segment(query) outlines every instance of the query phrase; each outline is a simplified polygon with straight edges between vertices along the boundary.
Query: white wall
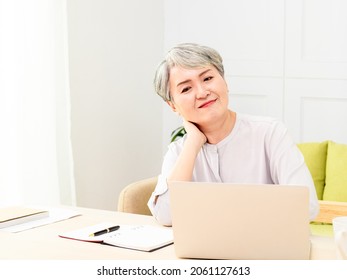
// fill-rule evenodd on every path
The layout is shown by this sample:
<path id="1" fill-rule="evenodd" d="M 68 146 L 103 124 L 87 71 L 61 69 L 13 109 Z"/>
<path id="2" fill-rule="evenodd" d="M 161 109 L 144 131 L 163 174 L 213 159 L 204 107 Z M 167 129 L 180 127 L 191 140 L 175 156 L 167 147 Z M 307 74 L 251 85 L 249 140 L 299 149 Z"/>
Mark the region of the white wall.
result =
<path id="1" fill-rule="evenodd" d="M 297 139 L 304 141 L 325 140 L 332 140 L 343 143 L 347 143 L 347 128 L 345 120 L 347 119 L 347 1 L 343 0 L 323 1 L 305 0 L 286 1 L 286 50 L 285 54 L 286 60 L 285 69 L 286 73 L 285 88 L 285 105 L 284 118 Z"/>
<path id="2" fill-rule="evenodd" d="M 160 171 L 162 156 L 161 144 L 162 126 L 162 102 L 154 93 L 152 83 L 155 68 L 163 53 L 163 36 L 164 32 L 163 5 L 160 0 L 74 0 L 68 2 L 68 15 L 72 128 L 72 141 L 75 171 L 77 205 L 82 206 L 115 210 L 119 193 L 122 188 L 133 181 L 157 175 Z"/>
<path id="3" fill-rule="evenodd" d="M 326 1 L 322 0 L 218 0 L 214 1 L 204 0 L 175 1 L 165 0 L 165 50 L 180 42 L 196 42 L 209 45 L 219 50 L 224 59 L 226 74 L 230 92 L 230 108 L 239 112 L 272 116 L 284 121 L 297 142 L 332 140 L 347 144 L 347 131 L 345 123 L 347 115 L 347 1 L 341 0 Z M 164 119 L 164 135 L 176 128 L 181 122 L 166 108 L 163 113 Z M 168 144 L 164 139 L 163 147 Z"/>

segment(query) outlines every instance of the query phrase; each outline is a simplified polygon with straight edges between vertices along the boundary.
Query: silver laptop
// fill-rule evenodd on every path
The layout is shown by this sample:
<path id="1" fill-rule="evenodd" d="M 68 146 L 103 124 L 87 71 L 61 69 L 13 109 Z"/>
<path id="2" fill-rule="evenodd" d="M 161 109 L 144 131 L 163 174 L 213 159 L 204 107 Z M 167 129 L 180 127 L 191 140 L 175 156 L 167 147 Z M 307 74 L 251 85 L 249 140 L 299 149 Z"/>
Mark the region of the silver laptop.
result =
<path id="1" fill-rule="evenodd" d="M 181 258 L 226 259 L 268 259 L 272 260 L 281 259 L 309 259 L 310 249 L 309 206 L 309 191 L 307 187 L 301 186 L 233 184 L 185 182 L 168 182 L 169 187 L 175 251 L 177 256 Z"/>

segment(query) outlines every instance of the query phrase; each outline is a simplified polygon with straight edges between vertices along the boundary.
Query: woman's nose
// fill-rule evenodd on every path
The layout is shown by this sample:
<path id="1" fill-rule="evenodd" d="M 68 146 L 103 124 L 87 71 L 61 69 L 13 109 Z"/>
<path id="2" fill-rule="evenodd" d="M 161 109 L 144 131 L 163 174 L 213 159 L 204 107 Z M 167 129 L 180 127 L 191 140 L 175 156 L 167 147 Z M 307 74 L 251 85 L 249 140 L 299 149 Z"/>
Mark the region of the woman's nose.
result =
<path id="1" fill-rule="evenodd" d="M 197 89 L 196 99 L 197 97 L 197 99 L 201 99 L 206 98 L 209 94 L 210 93 L 209 90 L 204 87 L 205 86 L 199 85 Z"/>

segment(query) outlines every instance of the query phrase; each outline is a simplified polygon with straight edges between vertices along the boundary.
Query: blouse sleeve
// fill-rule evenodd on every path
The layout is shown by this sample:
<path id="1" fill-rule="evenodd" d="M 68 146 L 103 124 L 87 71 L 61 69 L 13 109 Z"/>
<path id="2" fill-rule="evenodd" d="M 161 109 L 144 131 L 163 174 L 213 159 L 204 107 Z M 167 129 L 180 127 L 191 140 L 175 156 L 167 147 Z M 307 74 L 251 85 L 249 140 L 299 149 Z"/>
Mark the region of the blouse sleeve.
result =
<path id="1" fill-rule="evenodd" d="M 182 145 L 182 139 L 181 139 L 169 145 L 169 148 L 164 158 L 161 173 L 158 177 L 158 181 L 154 191 L 151 196 L 148 202 L 148 206 L 152 214 L 160 224 L 168 226 L 172 226 L 170 207 L 170 201 L 167 182 L 167 177 L 169 173 L 172 169 L 178 157 L 180 148 Z M 159 197 L 156 199 L 157 195 Z"/>
<path id="2" fill-rule="evenodd" d="M 312 177 L 301 152 L 289 134 L 287 129 L 281 122 L 276 122 L 268 136 L 267 147 L 269 159 L 271 174 L 273 181 L 277 184 L 300 185 L 306 185 L 309 189 L 310 202 L 309 200 L 310 219 L 312 220 L 316 217 L 319 211 L 319 206 L 315 186 Z"/>

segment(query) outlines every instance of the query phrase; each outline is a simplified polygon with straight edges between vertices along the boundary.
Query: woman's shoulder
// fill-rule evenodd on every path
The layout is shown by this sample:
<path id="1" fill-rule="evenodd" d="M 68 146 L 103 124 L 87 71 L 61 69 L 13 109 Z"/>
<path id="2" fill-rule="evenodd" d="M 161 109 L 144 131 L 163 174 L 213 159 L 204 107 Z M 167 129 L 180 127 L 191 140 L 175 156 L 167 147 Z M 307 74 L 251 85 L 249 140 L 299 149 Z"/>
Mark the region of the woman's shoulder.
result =
<path id="1" fill-rule="evenodd" d="M 279 120 L 273 117 L 267 116 L 257 115 L 245 114 L 241 113 L 237 113 L 237 120 L 242 124 L 244 124 L 250 126 L 272 126 L 281 123 Z"/>
<path id="2" fill-rule="evenodd" d="M 239 131 L 243 131 L 245 136 L 250 133 L 254 136 L 255 134 L 257 138 L 272 139 L 280 139 L 287 134 L 288 130 L 282 121 L 270 116 L 251 115 L 245 114 L 239 114 L 239 123 L 240 121 L 239 127 L 240 127 Z"/>
<path id="3" fill-rule="evenodd" d="M 183 146 L 184 142 L 186 138 L 186 134 L 174 141 L 170 142 L 168 146 L 169 150 L 173 151 L 177 151 L 176 152 L 181 150 Z"/>

